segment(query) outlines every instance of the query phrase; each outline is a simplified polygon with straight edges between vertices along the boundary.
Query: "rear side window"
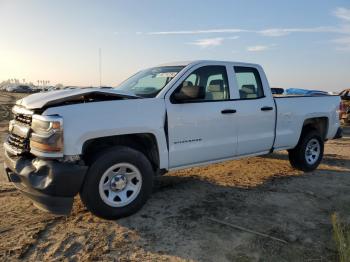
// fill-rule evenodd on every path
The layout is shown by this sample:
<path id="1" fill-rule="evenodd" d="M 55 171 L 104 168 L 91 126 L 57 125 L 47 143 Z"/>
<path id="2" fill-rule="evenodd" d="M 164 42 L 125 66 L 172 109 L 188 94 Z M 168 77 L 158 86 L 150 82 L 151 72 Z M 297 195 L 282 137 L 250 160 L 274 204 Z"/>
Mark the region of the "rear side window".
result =
<path id="1" fill-rule="evenodd" d="M 238 67 L 234 67 L 235 75 L 236 75 L 237 87 L 238 85 L 240 99 L 255 99 L 264 97 L 264 94 L 261 79 L 258 71 L 256 68 L 248 67 L 240 67 L 236 66 Z"/>

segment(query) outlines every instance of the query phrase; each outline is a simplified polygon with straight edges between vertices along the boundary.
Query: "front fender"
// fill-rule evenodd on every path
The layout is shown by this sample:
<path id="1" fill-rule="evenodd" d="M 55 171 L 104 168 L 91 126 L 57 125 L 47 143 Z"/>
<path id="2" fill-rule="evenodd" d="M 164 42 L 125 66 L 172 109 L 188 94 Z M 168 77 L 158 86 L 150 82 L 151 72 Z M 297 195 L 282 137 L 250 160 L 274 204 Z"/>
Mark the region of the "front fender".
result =
<path id="1" fill-rule="evenodd" d="M 113 101 L 109 101 L 63 106 L 50 108 L 45 111 L 44 115 L 58 114 L 63 117 L 64 143 L 64 155 L 81 155 L 84 143 L 89 140 L 97 138 L 120 135 L 147 133 L 153 134 L 157 140 L 160 164 L 160 168 L 168 168 L 168 155 L 166 139 L 164 130 L 165 112 L 165 108 L 164 101 L 159 98 L 154 98 L 150 99 L 136 99 Z"/>

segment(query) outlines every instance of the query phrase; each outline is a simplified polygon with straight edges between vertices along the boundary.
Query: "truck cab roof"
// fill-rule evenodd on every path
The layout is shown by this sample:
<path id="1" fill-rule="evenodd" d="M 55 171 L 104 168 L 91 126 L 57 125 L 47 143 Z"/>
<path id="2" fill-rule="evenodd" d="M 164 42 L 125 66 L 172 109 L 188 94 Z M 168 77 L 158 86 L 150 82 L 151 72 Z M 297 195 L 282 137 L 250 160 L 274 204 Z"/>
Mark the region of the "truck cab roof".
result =
<path id="1" fill-rule="evenodd" d="M 187 61 L 177 61 L 161 64 L 157 65 L 160 66 L 185 66 L 198 64 L 205 63 L 214 63 L 212 64 L 219 63 L 229 63 L 243 65 L 256 67 L 260 66 L 260 65 L 252 63 L 241 62 L 237 61 L 232 61 L 214 60 L 189 60 Z"/>

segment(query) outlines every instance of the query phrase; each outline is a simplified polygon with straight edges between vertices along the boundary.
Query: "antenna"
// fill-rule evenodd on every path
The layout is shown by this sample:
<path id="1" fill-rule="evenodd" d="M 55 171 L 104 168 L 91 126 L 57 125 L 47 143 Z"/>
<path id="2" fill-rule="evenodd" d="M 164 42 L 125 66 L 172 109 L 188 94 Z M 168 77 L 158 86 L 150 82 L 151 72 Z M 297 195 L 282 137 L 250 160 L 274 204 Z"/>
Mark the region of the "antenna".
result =
<path id="1" fill-rule="evenodd" d="M 102 67 L 101 69 L 102 65 L 102 51 L 100 47 L 99 50 L 99 79 L 100 89 L 102 86 Z"/>

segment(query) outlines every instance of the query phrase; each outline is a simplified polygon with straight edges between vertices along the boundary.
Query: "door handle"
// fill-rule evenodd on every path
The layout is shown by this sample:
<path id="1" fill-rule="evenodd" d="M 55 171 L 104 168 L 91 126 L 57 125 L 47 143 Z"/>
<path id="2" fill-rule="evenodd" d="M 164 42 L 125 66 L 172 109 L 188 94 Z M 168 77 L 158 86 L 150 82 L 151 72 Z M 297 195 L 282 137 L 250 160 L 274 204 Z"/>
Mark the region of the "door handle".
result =
<path id="1" fill-rule="evenodd" d="M 224 114 L 231 114 L 236 113 L 236 110 L 234 109 L 224 109 L 226 110 L 222 110 L 221 113 Z"/>
<path id="2" fill-rule="evenodd" d="M 268 111 L 273 110 L 273 107 L 265 106 L 261 108 L 261 111 Z"/>

